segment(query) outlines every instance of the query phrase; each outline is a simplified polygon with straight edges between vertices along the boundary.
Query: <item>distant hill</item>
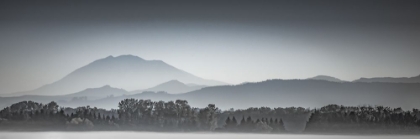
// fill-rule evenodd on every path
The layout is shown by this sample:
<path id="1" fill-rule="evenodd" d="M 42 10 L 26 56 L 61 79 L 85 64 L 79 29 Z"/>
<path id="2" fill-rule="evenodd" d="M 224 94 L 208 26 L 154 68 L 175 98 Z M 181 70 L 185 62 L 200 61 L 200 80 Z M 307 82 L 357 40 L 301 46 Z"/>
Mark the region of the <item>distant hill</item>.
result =
<path id="1" fill-rule="evenodd" d="M 148 89 L 132 91 L 131 93 L 134 94 L 141 93 L 144 91 L 150 91 L 157 92 L 162 91 L 166 92 L 170 94 L 177 94 L 184 93 L 200 89 L 207 86 L 192 84 L 187 85 L 177 80 L 172 80 L 158 85 L 154 87 Z"/>
<path id="2" fill-rule="evenodd" d="M 308 80 L 321 80 L 335 82 L 344 82 L 344 81 L 334 77 L 323 75 L 319 75 L 311 78 L 308 78 Z"/>
<path id="3" fill-rule="evenodd" d="M 229 108 L 241 108 L 265 106 L 274 107 L 299 106 L 306 107 L 319 107 L 330 104 L 335 104 L 355 106 L 360 105 L 382 105 L 394 107 L 402 107 L 408 109 L 420 106 L 420 101 L 417 100 L 420 98 L 420 83 L 363 83 L 343 82 L 341 83 L 317 80 L 268 80 L 263 82 L 253 83 L 249 83 L 241 85 L 231 86 L 220 86 L 208 87 L 177 96 L 177 98 L 187 99 L 194 106 L 204 106 L 209 103 L 214 103 L 220 107 L 228 109 Z"/>
<path id="4" fill-rule="evenodd" d="M 111 97 L 119 97 L 130 94 L 130 93 L 122 89 L 114 88 L 108 85 L 98 88 L 90 88 L 74 93 L 66 95 L 47 96 L 43 95 L 28 95 L 9 97 L 0 97 L 0 108 L 2 108 L 10 105 L 17 102 L 30 100 L 42 103 L 47 103 L 52 101 L 56 101 L 64 106 L 76 106 L 82 103 L 84 103 L 96 100 L 103 99 Z"/>
<path id="5" fill-rule="evenodd" d="M 162 100 L 166 101 L 180 99 L 188 100 L 190 105 L 196 107 L 204 107 L 211 103 L 222 109 L 226 109 L 233 108 L 237 109 L 242 108 L 267 106 L 270 107 L 287 107 L 291 106 L 300 107 L 321 107 L 330 104 L 335 104 L 352 106 L 363 105 L 381 105 L 393 107 L 401 107 L 407 110 L 420 106 L 420 101 L 417 100 L 420 98 L 420 83 L 375 83 L 353 82 L 344 82 L 340 83 L 320 80 L 269 80 L 261 82 L 243 84 L 241 85 L 232 85 L 205 87 L 199 90 L 181 94 L 174 94 L 146 92 L 138 94 L 112 97 L 91 101 L 59 103 L 64 106 L 70 106 L 74 107 L 82 105 L 87 105 L 105 108 L 109 109 L 116 108 L 119 101 L 126 98 L 149 99 L 156 101 Z"/>
<path id="6" fill-rule="evenodd" d="M 207 86 L 203 85 L 200 85 L 192 83 L 186 83 L 188 84 L 184 84 L 190 87 L 200 86 L 205 87 Z"/>
<path id="7" fill-rule="evenodd" d="M 364 105 L 381 105 L 393 107 L 401 107 L 407 110 L 414 108 L 418 108 L 420 105 L 419 97 L 420 99 L 420 83 L 411 83 L 361 82 L 335 82 L 320 80 L 280 80 L 276 79 L 259 82 L 236 85 L 212 86 L 189 92 L 180 94 L 171 94 L 162 92 L 156 93 L 148 91 L 131 95 L 112 96 L 94 100 L 72 100 L 73 95 L 47 96 L 26 95 L 19 97 L 0 97 L 0 107 L 4 107 L 23 100 L 31 100 L 43 103 L 52 101 L 56 101 L 62 106 L 68 106 L 73 107 L 89 105 L 109 109 L 118 107 L 118 102 L 126 98 L 149 99 L 156 101 L 162 100 L 167 101 L 179 99 L 183 99 L 188 100 L 189 104 L 194 107 L 204 107 L 211 103 L 222 109 L 227 109 L 231 108 L 240 109 L 251 107 L 259 107 L 263 106 L 272 107 L 288 107 L 292 106 L 299 107 L 321 107 L 330 104 L 335 104 L 351 106 Z M 87 94 L 96 94 L 103 91 L 98 91 L 89 89 L 76 93 L 79 97 Z M 111 87 L 106 86 L 101 89 L 109 90 L 113 90 L 106 94 L 110 94 L 114 91 L 118 94 L 125 92 Z M 170 81 L 168 86 L 180 84 L 179 81 Z M 165 83 L 161 86 L 166 86 Z"/>
<path id="8" fill-rule="evenodd" d="M 139 57 L 130 55 L 124 55 L 116 57 L 110 56 L 93 62 L 74 71 L 63 78 L 51 84 L 46 85 L 32 91 L 14 93 L 9 95 L 15 96 L 24 95 L 63 95 L 73 93 L 88 88 L 94 88 L 106 85 L 110 85 L 117 88 L 122 88 L 128 90 L 134 90 L 142 88 L 148 88 L 167 81 L 175 79 L 187 83 L 199 84 L 212 86 L 213 85 L 222 85 L 226 83 L 216 81 L 203 79 L 169 65 L 162 61 L 158 60 L 145 60 Z"/>
<path id="9" fill-rule="evenodd" d="M 111 86 L 107 85 L 99 88 L 89 88 L 79 92 L 71 94 L 65 95 L 63 96 L 66 97 L 72 98 L 75 97 L 87 97 L 88 100 L 92 100 L 101 99 L 108 97 L 117 96 L 127 95 L 130 93 L 123 89 L 112 88 Z"/>
<path id="10" fill-rule="evenodd" d="M 357 80 L 353 81 L 354 82 L 382 82 L 399 83 L 420 83 L 420 74 L 419 76 L 413 77 L 402 77 L 398 78 L 386 77 L 368 78 L 361 78 Z"/>

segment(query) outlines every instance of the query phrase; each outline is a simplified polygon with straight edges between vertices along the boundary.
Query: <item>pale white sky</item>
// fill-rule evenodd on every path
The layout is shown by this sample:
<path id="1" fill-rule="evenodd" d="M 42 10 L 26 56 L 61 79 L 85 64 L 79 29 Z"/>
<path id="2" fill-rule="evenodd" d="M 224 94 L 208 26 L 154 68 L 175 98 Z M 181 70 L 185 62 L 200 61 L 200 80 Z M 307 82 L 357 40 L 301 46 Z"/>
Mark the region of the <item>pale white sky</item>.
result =
<path id="1" fill-rule="evenodd" d="M 268 79 L 301 79 L 321 75 L 329 75 L 345 80 L 353 80 L 363 77 L 407 77 L 420 75 L 420 20 L 418 4 L 411 1 L 387 2 L 363 1 L 294 1 L 242 1 L 170 1 L 166 2 L 145 1 L 121 2 L 117 1 L 97 2 L 74 1 L 64 2 L 59 1 L 39 2 L 2 1 L 0 5 L 0 94 L 34 89 L 62 78 L 71 72 L 95 60 L 112 55 L 132 54 L 148 60 L 162 60 L 173 66 L 203 78 L 217 80 L 233 84 L 260 81 Z"/>
<path id="2" fill-rule="evenodd" d="M 319 75 L 329 75 L 345 80 L 352 80 L 362 77 L 389 76 L 393 77 L 406 76 L 414 76 L 420 74 L 420 64 L 413 62 L 419 59 L 418 48 L 406 43 L 410 38 L 398 39 L 393 37 L 394 30 L 388 30 L 389 36 L 377 37 L 377 30 L 341 30 L 331 28 L 327 31 L 291 28 L 273 28 L 226 24 L 170 24 L 166 25 L 152 24 L 139 27 L 134 25 L 118 26 L 50 27 L 26 28 L 8 28 L 9 35 L 2 34 L 0 44 L 5 47 L 1 48 L 0 84 L 2 93 L 30 90 L 58 80 L 74 70 L 95 60 L 111 55 L 116 56 L 124 54 L 132 54 L 148 60 L 162 60 L 171 65 L 205 79 L 212 79 L 234 84 L 245 82 L 252 82 L 278 78 L 285 79 L 301 79 Z M 405 32 L 395 31 L 401 33 Z"/>

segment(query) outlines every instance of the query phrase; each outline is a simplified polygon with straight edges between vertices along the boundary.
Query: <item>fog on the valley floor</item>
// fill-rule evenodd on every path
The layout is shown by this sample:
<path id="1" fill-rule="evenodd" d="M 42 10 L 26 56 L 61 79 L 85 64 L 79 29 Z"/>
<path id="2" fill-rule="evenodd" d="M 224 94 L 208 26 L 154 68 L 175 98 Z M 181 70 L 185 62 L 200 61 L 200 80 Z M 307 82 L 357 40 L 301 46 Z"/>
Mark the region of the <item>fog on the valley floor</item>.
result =
<path id="1" fill-rule="evenodd" d="M 166 133 L 144 132 L 0 132 L 0 139 L 28 139 L 26 138 L 35 139 L 90 139 L 94 138 L 107 139 L 113 139 L 117 138 L 132 139 L 144 138 L 151 139 L 205 139 L 237 139 L 253 139 L 257 138 L 262 139 L 356 139 L 396 139 L 394 138 L 403 139 L 418 139 L 420 136 L 373 136 L 339 135 L 297 135 L 289 134 L 285 135 L 271 134 L 226 134 L 204 133 Z"/>

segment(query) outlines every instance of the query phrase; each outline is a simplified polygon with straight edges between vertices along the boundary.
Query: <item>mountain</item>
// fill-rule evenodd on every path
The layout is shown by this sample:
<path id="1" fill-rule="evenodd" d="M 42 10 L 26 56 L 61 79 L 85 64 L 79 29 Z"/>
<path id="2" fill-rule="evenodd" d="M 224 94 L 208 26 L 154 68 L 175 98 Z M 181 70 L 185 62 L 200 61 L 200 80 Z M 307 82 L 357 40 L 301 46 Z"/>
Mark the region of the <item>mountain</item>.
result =
<path id="1" fill-rule="evenodd" d="M 308 80 L 321 80 L 333 82 L 344 82 L 344 81 L 334 77 L 323 75 L 319 75 L 311 78 L 308 78 Z"/>
<path id="2" fill-rule="evenodd" d="M 51 84 L 46 85 L 32 91 L 15 93 L 11 94 L 15 96 L 24 95 L 63 95 L 73 93 L 88 88 L 94 88 L 106 85 L 110 85 L 117 88 L 122 88 L 128 90 L 135 90 L 141 88 L 148 88 L 169 80 L 175 79 L 187 83 L 192 83 L 212 86 L 213 85 L 221 85 L 226 83 L 216 81 L 203 79 L 169 65 L 162 61 L 158 60 L 145 60 L 139 57 L 131 55 L 123 55 L 117 57 L 109 56 L 105 58 L 97 60 L 72 72 L 63 78 Z"/>
<path id="3" fill-rule="evenodd" d="M 402 77 L 398 78 L 386 77 L 368 78 L 361 78 L 357 80 L 353 81 L 354 82 L 382 82 L 399 83 L 420 83 L 420 74 L 419 76 L 413 77 Z"/>
<path id="4" fill-rule="evenodd" d="M 420 106 L 420 101 L 417 99 L 420 98 L 420 83 L 362 83 L 344 82 L 340 83 L 320 80 L 266 80 L 268 81 L 231 86 L 220 86 L 208 87 L 174 97 L 188 100 L 191 105 L 199 107 L 203 107 L 210 103 L 213 103 L 222 108 L 237 108 L 258 107 L 262 106 L 275 107 L 297 106 L 308 107 L 319 107 L 330 104 L 348 105 L 352 106 L 363 105 L 382 105 L 396 107 L 402 107 L 408 109 L 414 108 Z"/>
<path id="5" fill-rule="evenodd" d="M 184 93 L 200 89 L 207 86 L 192 84 L 185 84 L 177 80 L 173 80 L 163 83 L 151 88 L 143 90 L 132 91 L 131 93 L 134 94 L 140 93 L 144 91 L 150 91 L 157 92 L 162 91 L 166 92 L 170 94 L 177 94 Z"/>
<path id="6" fill-rule="evenodd" d="M 108 85 L 98 88 L 90 88 L 74 93 L 66 95 L 47 96 L 45 95 L 28 95 L 9 97 L 0 97 L 0 108 L 2 108 L 21 101 L 27 101 L 29 100 L 38 102 L 43 103 L 47 103 L 52 101 L 56 101 L 64 106 L 76 106 L 84 102 L 84 103 L 105 98 L 118 97 L 130 94 L 130 93 L 122 89 L 114 88 Z"/>
<path id="7" fill-rule="evenodd" d="M 43 103 L 53 101 L 57 101 L 60 106 L 71 107 L 84 106 L 88 105 L 108 109 L 114 109 L 118 108 L 118 102 L 126 98 L 149 99 L 156 101 L 162 100 L 167 101 L 179 99 L 186 99 L 192 107 L 204 107 L 210 104 L 214 104 L 218 107 L 225 110 L 230 108 L 241 109 L 251 107 L 260 107 L 264 106 L 271 107 L 287 107 L 291 106 L 308 108 L 321 107 L 330 104 L 334 104 L 351 106 L 366 105 L 381 105 L 393 107 L 401 107 L 407 110 L 420 106 L 420 101 L 417 100 L 420 98 L 420 83 L 386 83 L 344 82 L 340 83 L 320 80 L 267 80 L 267 81 L 237 85 L 212 86 L 189 92 L 180 94 L 170 94 L 162 92 L 157 93 L 151 92 L 145 92 L 137 94 L 108 97 L 102 99 L 73 101 L 70 97 L 60 96 L 34 96 L 6 97 L 0 98 L 0 106 L 4 107 L 23 100 L 31 100 Z"/>
<path id="8" fill-rule="evenodd" d="M 123 89 L 113 88 L 111 86 L 107 85 L 99 88 L 89 88 L 79 92 L 71 94 L 65 95 L 63 96 L 66 97 L 70 98 L 77 97 L 87 97 L 88 100 L 92 100 L 101 99 L 108 97 L 117 96 L 127 95 L 130 93 Z"/>
<path id="9" fill-rule="evenodd" d="M 291 106 L 308 108 L 321 107 L 330 104 L 334 104 L 350 106 L 367 105 L 380 105 L 394 107 L 401 107 L 407 110 L 420 106 L 420 101 L 417 100 L 420 98 L 420 83 L 375 83 L 353 82 L 344 82 L 340 83 L 320 80 L 267 80 L 267 81 L 237 85 L 214 86 L 208 87 L 182 94 L 175 94 L 146 92 L 130 95 L 111 97 L 90 101 L 84 101 L 76 103 L 71 103 L 67 102 L 59 103 L 60 105 L 73 107 L 89 105 L 108 109 L 117 108 L 118 102 L 126 98 L 149 99 L 156 101 L 167 101 L 179 99 L 187 100 L 192 107 L 205 107 L 209 104 L 214 104 L 218 107 L 225 110 L 230 108 L 241 109 L 252 107 L 260 107 L 265 106 L 274 108 L 279 107 L 287 107 Z"/>
<path id="10" fill-rule="evenodd" d="M 203 87 L 207 87 L 204 85 L 200 85 L 192 83 L 187 83 L 189 84 L 184 84 L 190 87 L 200 86 Z"/>

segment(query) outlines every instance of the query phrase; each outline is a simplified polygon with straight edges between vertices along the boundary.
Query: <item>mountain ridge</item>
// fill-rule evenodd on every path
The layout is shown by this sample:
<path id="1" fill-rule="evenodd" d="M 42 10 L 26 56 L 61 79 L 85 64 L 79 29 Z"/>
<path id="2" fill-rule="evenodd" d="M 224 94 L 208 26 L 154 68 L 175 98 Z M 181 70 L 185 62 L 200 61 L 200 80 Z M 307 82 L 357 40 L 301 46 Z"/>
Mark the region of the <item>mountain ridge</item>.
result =
<path id="1" fill-rule="evenodd" d="M 107 97 L 101 99 L 82 101 L 71 101 L 71 97 L 55 96 L 28 96 L 0 98 L 0 106 L 7 106 L 16 102 L 24 100 L 30 100 L 45 103 L 52 101 L 57 101 L 61 106 L 70 107 L 86 106 L 87 105 L 109 109 L 115 109 L 120 101 L 127 98 L 146 99 L 150 99 L 156 101 L 173 101 L 179 99 L 187 100 L 190 105 L 197 107 L 204 107 L 210 104 L 214 104 L 221 109 L 259 107 L 286 107 L 290 106 L 301 107 L 321 107 L 329 104 L 348 105 L 356 106 L 359 105 L 380 105 L 394 107 L 401 107 L 404 109 L 409 109 L 416 108 L 420 103 L 417 99 L 420 98 L 420 83 L 385 83 L 377 82 L 373 83 L 359 82 L 333 82 L 321 80 L 298 80 L 300 79 L 291 80 L 273 79 L 269 80 L 238 85 L 232 85 L 212 86 L 189 92 L 180 94 L 157 93 L 148 91 L 136 94 Z M 414 102 L 412 103 L 404 103 L 406 102 Z"/>
<path id="2" fill-rule="evenodd" d="M 334 82 L 346 82 L 342 80 L 335 77 L 324 75 L 317 75 L 317 76 L 309 78 L 306 79 L 311 80 L 322 80 Z"/>
<path id="3" fill-rule="evenodd" d="M 8 95 L 15 96 L 32 94 L 33 95 L 63 95 L 73 93 L 88 88 L 98 88 L 105 85 L 109 85 L 127 90 L 135 90 L 141 88 L 148 88 L 172 79 L 176 79 L 186 83 L 202 84 L 211 86 L 212 85 L 218 85 L 227 84 L 219 81 L 208 80 L 198 77 L 172 66 L 160 60 L 145 60 L 137 56 L 129 55 L 122 55 L 116 57 L 110 56 L 96 60 L 86 65 L 75 70 L 64 77 L 50 84 L 45 85 L 34 90 L 14 93 Z"/>
<path id="4" fill-rule="evenodd" d="M 140 90 L 131 91 L 132 94 L 141 93 L 144 91 L 152 91 L 157 92 L 162 91 L 166 92 L 170 94 L 177 94 L 184 93 L 200 89 L 205 87 L 207 86 L 202 85 L 198 85 L 194 84 L 194 85 L 189 84 L 189 85 L 183 83 L 177 80 L 172 80 L 165 82 L 151 88 Z"/>
<path id="5" fill-rule="evenodd" d="M 401 83 L 420 83 L 420 75 L 416 76 L 410 77 L 382 77 L 366 78 L 362 78 L 352 81 L 355 82 L 384 82 Z"/>
<path id="6" fill-rule="evenodd" d="M 142 93 L 93 101 L 85 104 L 95 106 L 103 106 L 107 108 L 116 108 L 116 104 L 121 100 L 126 98 L 149 99 L 156 101 L 162 100 L 167 101 L 179 99 L 187 100 L 192 106 L 199 107 L 204 107 L 209 104 L 216 104 L 219 108 L 223 109 L 236 108 L 234 109 L 254 107 L 286 107 L 290 106 L 301 107 L 321 107 L 328 104 L 349 105 L 357 106 L 358 105 L 379 105 L 395 107 L 401 107 L 405 109 L 410 109 L 414 108 L 420 104 L 416 99 L 420 97 L 418 93 L 420 90 L 420 83 L 374 83 L 352 82 L 334 82 L 319 80 L 288 80 L 274 79 L 265 81 L 236 85 L 212 86 L 181 94 L 172 94 Z M 411 104 L 403 103 L 407 101 L 416 102 Z"/>
<path id="7" fill-rule="evenodd" d="M 123 89 L 118 88 L 114 88 L 109 85 L 106 85 L 99 88 L 88 88 L 84 90 L 75 93 L 64 95 L 62 96 L 67 97 L 85 97 L 89 100 L 104 99 L 102 98 L 117 96 L 128 95 L 129 93 L 129 92 Z"/>

